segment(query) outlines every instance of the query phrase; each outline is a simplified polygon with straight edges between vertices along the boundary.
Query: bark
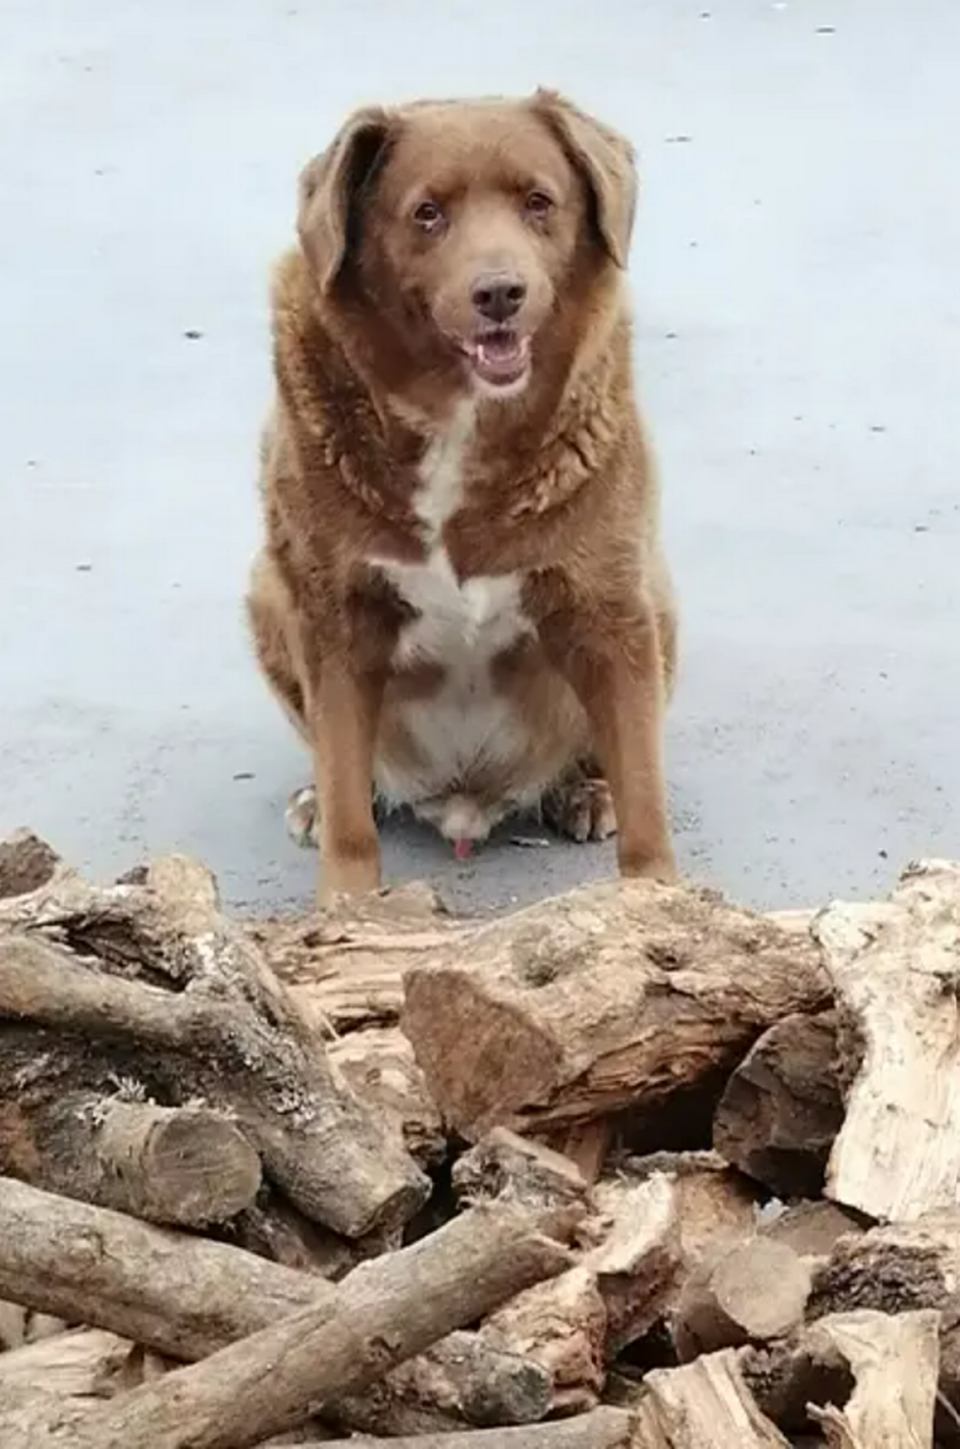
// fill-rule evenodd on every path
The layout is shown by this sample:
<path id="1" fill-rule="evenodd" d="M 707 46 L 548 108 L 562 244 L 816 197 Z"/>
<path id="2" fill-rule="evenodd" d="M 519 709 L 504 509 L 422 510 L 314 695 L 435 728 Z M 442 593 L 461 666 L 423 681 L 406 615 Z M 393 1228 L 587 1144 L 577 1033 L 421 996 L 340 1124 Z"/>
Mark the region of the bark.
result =
<path id="1" fill-rule="evenodd" d="M 588 1184 L 573 1162 L 561 1154 L 535 1141 L 523 1138 L 505 1128 L 495 1128 L 456 1161 L 452 1174 L 453 1188 L 460 1203 L 472 1204 L 497 1198 L 535 1209 L 582 1209 L 587 1197 Z"/>
<path id="2" fill-rule="evenodd" d="M 550 1131 L 630 1106 L 632 1114 L 651 1116 L 675 1094 L 735 1065 L 759 1033 L 790 1011 L 814 1011 L 827 1003 L 827 984 L 814 943 L 701 890 L 633 880 L 587 887 L 484 926 L 434 954 L 436 961 L 407 971 L 403 1028 L 412 1041 L 430 1091 L 448 1125 L 471 1141 L 498 1124 L 524 1131 Z"/>
<path id="3" fill-rule="evenodd" d="M 157 863 L 134 882 L 97 891 L 61 868 L 35 892 L 0 900 L 0 1015 L 95 1042 L 109 1053 L 109 1066 L 127 1063 L 134 1080 L 149 1076 L 150 1095 L 164 1105 L 183 1106 L 199 1100 L 233 1115 L 275 1181 L 305 1214 L 352 1238 L 409 1219 L 426 1198 L 430 1184 L 379 1116 L 350 1093 L 331 1069 L 322 1048 L 246 934 L 219 915 L 212 877 L 195 863 L 174 857 Z"/>
<path id="4" fill-rule="evenodd" d="M 0 1172 L 11 1173 L 47 1190 L 130 1213 L 153 1222 L 198 1227 L 227 1220 L 254 1201 L 262 1177 L 259 1157 L 237 1125 L 224 1115 L 198 1106 L 167 1108 L 149 1102 L 143 1082 L 118 1075 L 121 1063 L 111 1064 L 81 1040 L 11 1022 L 0 1022 Z"/>
<path id="5" fill-rule="evenodd" d="M 356 1271 L 339 1289 L 340 1301 L 332 1315 L 328 1303 L 311 1307 L 217 1353 L 203 1363 L 180 1369 L 115 1401 L 71 1427 L 68 1438 L 57 1432 L 37 1440 L 37 1449 L 69 1443 L 72 1449 L 241 1449 L 298 1423 L 336 1394 L 354 1392 L 463 1324 L 476 1320 L 522 1288 L 565 1267 L 570 1257 L 556 1242 L 537 1233 L 529 1215 L 495 1206 L 474 1209 L 414 1246 Z"/>
<path id="6" fill-rule="evenodd" d="M 585 1414 L 557 1422 L 541 1425 L 396 1438 L 390 1440 L 390 1449 L 629 1449 L 633 1441 L 629 1414 L 615 1408 L 603 1407 Z M 381 1440 L 355 1438 L 332 1442 L 328 1449 L 370 1449 Z"/>
<path id="7" fill-rule="evenodd" d="M 705 1353 L 783 1337 L 793 1331 L 802 1321 L 811 1281 L 809 1268 L 790 1247 L 763 1237 L 755 1237 L 691 1274 L 670 1317 L 672 1333 L 680 1361 L 689 1361 Z"/>
<path id="8" fill-rule="evenodd" d="M 932 1443 L 938 1372 L 938 1315 L 928 1310 L 894 1316 L 863 1310 L 825 1318 L 804 1330 L 795 1341 L 744 1360 L 744 1375 L 765 1412 L 785 1429 L 794 1433 L 813 1423 L 820 1425 L 832 1449 L 929 1449 Z"/>
<path id="9" fill-rule="evenodd" d="M 703 1357 L 683 1368 L 651 1371 L 645 1378 L 647 1392 L 636 1413 L 637 1442 L 645 1449 L 721 1449 L 789 1449 L 788 1442 L 772 1422 L 762 1414 L 743 1380 L 736 1352 L 729 1350 Z"/>
<path id="10" fill-rule="evenodd" d="M 839 1087 L 835 1014 L 828 1012 L 815 1016 L 792 1014 L 773 1026 L 761 1036 L 728 1081 L 714 1118 L 714 1146 L 727 1161 L 783 1197 L 816 1196 L 821 1193 L 829 1152 L 843 1120 L 843 1105 Z"/>
<path id="11" fill-rule="evenodd" d="M 960 1201 L 960 1036 L 957 1031 L 958 985 L 957 921 L 960 910 L 960 865 L 929 860 L 908 869 L 888 902 L 860 906 L 834 905 L 815 919 L 814 927 L 838 998 L 841 1054 L 851 1084 L 846 1094 L 846 1116 L 830 1156 L 826 1192 L 833 1200 L 884 1221 L 908 1222 Z"/>

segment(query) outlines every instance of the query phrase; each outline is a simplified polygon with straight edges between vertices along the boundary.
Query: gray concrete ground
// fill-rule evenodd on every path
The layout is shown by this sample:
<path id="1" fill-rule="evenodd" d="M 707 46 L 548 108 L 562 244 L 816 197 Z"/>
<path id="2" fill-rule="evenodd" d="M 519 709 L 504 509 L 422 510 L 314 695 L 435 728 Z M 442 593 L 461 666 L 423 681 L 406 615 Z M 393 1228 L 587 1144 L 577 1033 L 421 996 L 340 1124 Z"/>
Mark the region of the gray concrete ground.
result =
<path id="1" fill-rule="evenodd" d="M 255 910 L 308 900 L 315 864 L 284 838 L 283 798 L 306 777 L 306 762 L 253 668 L 239 604 L 258 529 L 254 482 L 256 434 L 268 391 L 266 284 L 270 260 L 291 234 L 294 174 L 355 102 L 559 85 L 630 133 L 641 146 L 645 193 L 633 261 L 642 390 L 662 456 L 668 534 L 685 616 L 685 674 L 670 726 L 669 770 L 681 858 L 691 873 L 765 906 L 878 890 L 917 852 L 960 855 L 960 466 L 957 390 L 960 374 L 959 5 L 944 0 L 449 0 L 0 0 L 0 523 L 0 829 L 28 822 L 100 877 L 172 847 L 200 853 L 217 869 L 228 900 Z M 430 837 L 395 823 L 387 832 L 390 876 L 431 875 L 458 905 L 485 910 L 610 871 L 607 849 L 497 845 L 463 869 Z"/>

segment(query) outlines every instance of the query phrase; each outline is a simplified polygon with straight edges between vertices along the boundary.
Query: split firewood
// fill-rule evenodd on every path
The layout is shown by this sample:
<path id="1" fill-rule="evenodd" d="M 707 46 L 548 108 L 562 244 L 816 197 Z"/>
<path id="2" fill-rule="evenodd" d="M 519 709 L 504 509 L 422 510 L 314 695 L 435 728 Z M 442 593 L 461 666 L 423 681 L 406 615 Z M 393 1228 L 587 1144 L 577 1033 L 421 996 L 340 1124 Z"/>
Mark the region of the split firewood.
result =
<path id="1" fill-rule="evenodd" d="M 689 1277 L 670 1316 L 670 1327 L 680 1360 L 685 1363 L 704 1353 L 785 1337 L 801 1323 L 811 1284 L 810 1269 L 789 1246 L 758 1236 L 720 1256 L 719 1261 L 705 1263 Z"/>
<path id="2" fill-rule="evenodd" d="M 933 1214 L 917 1222 L 884 1226 L 839 1239 L 828 1261 L 815 1272 L 807 1312 L 810 1319 L 868 1309 L 892 1315 L 931 1309 L 940 1315 L 940 1386 L 945 1400 L 943 1442 L 960 1445 L 960 1427 L 946 1409 L 948 1405 L 960 1412 L 960 1316 L 957 1286 L 960 1282 L 960 1210 Z"/>
<path id="3" fill-rule="evenodd" d="M 407 973 L 403 1029 L 411 1039 L 431 1093 L 448 1125 L 472 1142 L 496 1124 L 542 1133 L 626 1108 L 651 1115 L 674 1094 L 735 1063 L 759 1032 L 790 1011 L 814 1011 L 826 1004 L 828 989 L 815 944 L 700 889 L 630 881 L 589 886 L 482 926 Z"/>
<path id="4" fill-rule="evenodd" d="M 274 972 L 286 985 L 301 1011 L 315 1029 L 326 1035 L 345 1035 L 359 1029 L 397 1025 L 403 1005 L 403 973 L 470 929 L 447 915 L 435 891 L 420 882 L 381 891 L 358 900 L 342 900 L 321 911 L 296 919 L 268 919 L 247 923 L 245 929 Z"/>
<path id="5" fill-rule="evenodd" d="M 251 1204 L 261 1183 L 260 1158 L 241 1130 L 228 1116 L 199 1106 L 161 1107 L 146 1099 L 145 1083 L 119 1074 L 120 1064 L 97 1052 L 86 1040 L 0 1019 L 0 1172 L 19 1176 L 37 1186 L 157 1222 L 196 1227 L 224 1221 Z M 0 970 L 8 946 L 0 945 Z"/>
<path id="6" fill-rule="evenodd" d="M 298 1423 L 336 1394 L 355 1392 L 458 1327 L 484 1316 L 502 1301 L 533 1282 L 563 1270 L 570 1257 L 556 1242 L 537 1233 L 530 1216 L 495 1204 L 473 1209 L 413 1246 L 356 1270 L 337 1291 L 341 1300 L 331 1316 L 328 1304 L 315 1305 L 220 1351 L 202 1363 L 180 1369 L 111 1402 L 61 1431 L 55 1429 L 37 1437 L 37 1449 L 188 1449 L 243 1449 Z"/>
<path id="7" fill-rule="evenodd" d="M 604 1184 L 606 1191 L 598 1196 L 599 1218 L 585 1225 L 601 1239 L 570 1271 L 521 1293 L 488 1319 L 480 1331 L 487 1342 L 535 1360 L 550 1372 L 553 1389 L 551 1409 L 579 1413 L 596 1405 L 604 1384 L 607 1362 L 626 1345 L 646 1332 L 661 1314 L 681 1257 L 672 1184 L 664 1177 L 654 1177 L 644 1184 Z"/>
<path id="8" fill-rule="evenodd" d="M 836 1017 L 831 1011 L 812 1016 L 794 1013 L 769 1028 L 757 1041 L 729 1079 L 714 1118 L 714 1146 L 727 1161 L 783 1197 L 816 1196 L 821 1192 L 829 1153 L 844 1116 L 839 1084 Z"/>
<path id="9" fill-rule="evenodd" d="M 788 1441 L 758 1407 L 744 1381 L 736 1350 L 727 1350 L 703 1357 L 682 1368 L 652 1371 L 645 1378 L 645 1393 L 639 1404 L 635 1418 L 636 1442 L 646 1449 L 789 1449 Z"/>
<path id="10" fill-rule="evenodd" d="M 642 1157 L 626 1156 L 618 1166 L 627 1181 L 643 1182 L 656 1173 L 666 1175 L 674 1184 L 683 1263 L 686 1272 L 692 1271 L 708 1254 L 715 1258 L 720 1252 L 752 1238 L 758 1229 L 757 1206 L 750 1181 L 735 1171 L 715 1152 L 692 1151 L 683 1153 L 659 1152 Z"/>
<path id="11" fill-rule="evenodd" d="M 428 1092 L 423 1074 L 417 1063 L 411 1044 L 397 1026 L 367 1028 L 330 1041 L 327 1055 L 335 1068 L 341 1072 L 356 1095 L 382 1115 L 385 1122 L 393 1124 L 398 1140 L 423 1168 L 435 1167 L 446 1157 L 447 1145 L 439 1113 Z"/>
<path id="12" fill-rule="evenodd" d="M 112 1333 L 97 1329 L 74 1329 L 18 1348 L 0 1355 L 0 1414 L 7 1395 L 17 1389 L 41 1386 L 62 1400 L 85 1401 L 104 1399 L 138 1385 L 143 1380 L 136 1363 L 143 1355 L 136 1345 Z"/>
<path id="13" fill-rule="evenodd" d="M 519 1427 L 396 1438 L 390 1440 L 390 1449 L 629 1449 L 633 1442 L 630 1414 L 614 1408 L 602 1407 L 585 1414 L 557 1422 Z M 333 1441 L 328 1449 L 371 1449 L 382 1440 L 354 1438 L 349 1441 Z"/>
<path id="14" fill-rule="evenodd" d="M 503 1127 L 496 1127 L 459 1158 L 452 1171 L 452 1185 L 458 1201 L 469 1205 L 497 1198 L 534 1209 L 581 1210 L 587 1200 L 588 1184 L 574 1163 L 567 1157 L 532 1139 L 524 1138 Z"/>
<path id="15" fill-rule="evenodd" d="M 305 1272 L 296 1272 L 236 1248 L 204 1238 L 162 1230 L 123 1215 L 38 1191 L 11 1179 L 0 1179 L 0 1293 L 17 1296 L 34 1308 L 56 1312 L 72 1322 L 93 1324 L 176 1360 L 199 1360 L 308 1306 L 326 1304 L 332 1315 L 350 1278 L 336 1285 Z M 531 1414 L 553 1386 L 536 1363 L 479 1342 L 473 1353 L 465 1335 L 459 1334 L 451 1347 L 437 1343 L 422 1368 L 416 1360 L 403 1365 L 396 1383 L 391 1373 L 375 1389 L 332 1406 L 335 1421 L 349 1427 L 392 1435 L 405 1429 L 455 1427 L 480 1412 L 479 1422 L 503 1422 L 525 1402 Z M 389 1255 L 361 1265 L 367 1276 L 389 1271 Z M 481 1359 L 488 1369 L 484 1385 L 470 1381 L 478 1378 Z"/>
<path id="16" fill-rule="evenodd" d="M 938 1333 L 939 1315 L 929 1310 L 892 1315 L 862 1310 L 827 1317 L 803 1330 L 795 1340 L 743 1358 L 743 1375 L 764 1412 L 790 1434 L 819 1424 L 831 1449 L 930 1449 L 933 1439 L 939 1356 Z"/>
<path id="17" fill-rule="evenodd" d="M 841 1052 L 854 1079 L 846 1094 L 846 1117 L 830 1155 L 826 1195 L 877 1220 L 907 1222 L 939 1209 L 953 1207 L 960 1199 L 960 1036 L 958 1032 L 958 917 L 960 913 L 960 865 L 930 860 L 907 869 L 887 903 L 832 906 L 816 918 L 813 926 L 837 995 Z"/>
<path id="18" fill-rule="evenodd" d="M 135 882 L 94 890 L 62 866 L 34 892 L 0 900 L 0 1015 L 82 1039 L 95 1055 L 102 1048 L 119 1077 L 149 1077 L 152 1098 L 167 1106 L 185 1106 L 198 1101 L 232 1114 L 273 1178 L 300 1210 L 336 1231 L 356 1238 L 376 1227 L 406 1221 L 426 1198 L 430 1184 L 378 1114 L 350 1093 L 330 1068 L 323 1049 L 246 934 L 218 913 L 213 878 L 198 864 L 174 857 L 135 874 Z"/>

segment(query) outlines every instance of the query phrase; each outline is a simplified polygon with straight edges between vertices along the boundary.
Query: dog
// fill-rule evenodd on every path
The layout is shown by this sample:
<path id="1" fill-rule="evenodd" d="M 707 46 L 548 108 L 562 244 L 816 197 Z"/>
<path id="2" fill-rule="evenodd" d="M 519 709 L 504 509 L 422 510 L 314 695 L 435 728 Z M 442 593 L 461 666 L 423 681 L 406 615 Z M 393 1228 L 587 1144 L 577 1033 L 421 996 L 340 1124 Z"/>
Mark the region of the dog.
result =
<path id="1" fill-rule="evenodd" d="M 261 485 L 267 539 L 254 565 L 246 604 L 260 666 L 314 756 L 315 784 L 295 796 L 287 816 L 293 833 L 321 847 L 321 901 L 378 888 L 381 866 L 374 799 L 410 806 L 465 854 L 509 813 L 541 802 L 552 824 L 579 840 L 616 834 L 623 876 L 675 877 L 662 766 L 663 715 L 675 672 L 677 627 L 672 584 L 659 539 L 657 477 L 633 390 L 630 311 L 624 280 L 638 190 L 634 154 L 627 140 L 555 92 L 539 90 L 527 99 L 429 102 L 358 110 L 300 176 L 297 244 L 278 264 L 271 293 L 276 400 L 261 441 Z"/>

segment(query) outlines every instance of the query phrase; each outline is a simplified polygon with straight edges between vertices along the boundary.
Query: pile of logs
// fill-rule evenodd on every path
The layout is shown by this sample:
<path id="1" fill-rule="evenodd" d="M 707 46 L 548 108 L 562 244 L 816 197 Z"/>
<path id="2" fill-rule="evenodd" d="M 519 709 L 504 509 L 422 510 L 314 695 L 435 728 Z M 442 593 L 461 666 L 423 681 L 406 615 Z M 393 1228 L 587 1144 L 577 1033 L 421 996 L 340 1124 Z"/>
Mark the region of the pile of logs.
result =
<path id="1" fill-rule="evenodd" d="M 958 1449 L 960 1435 L 960 865 L 934 861 L 909 867 L 887 901 L 760 916 L 703 889 L 639 882 L 592 885 L 493 922 L 453 920 L 426 888 L 407 887 L 296 920 L 241 922 L 222 913 L 211 873 L 185 857 L 164 858 L 108 887 L 90 886 L 37 837 L 20 831 L 0 848 L 0 1449 L 240 1449 L 253 1445 L 390 1443 L 405 1449 Z"/>

